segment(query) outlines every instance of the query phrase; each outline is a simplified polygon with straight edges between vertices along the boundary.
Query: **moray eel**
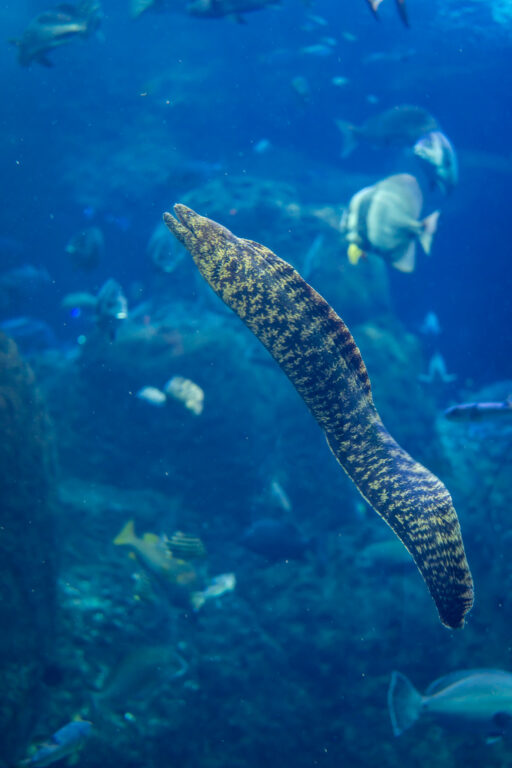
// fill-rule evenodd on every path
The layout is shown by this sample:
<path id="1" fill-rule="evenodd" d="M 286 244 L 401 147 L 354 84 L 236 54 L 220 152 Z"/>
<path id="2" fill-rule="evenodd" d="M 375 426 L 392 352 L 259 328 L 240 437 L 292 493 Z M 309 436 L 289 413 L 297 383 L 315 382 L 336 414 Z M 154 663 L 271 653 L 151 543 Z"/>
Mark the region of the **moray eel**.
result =
<path id="1" fill-rule="evenodd" d="M 452 628 L 462 627 L 473 602 L 473 584 L 465 554 L 458 520 L 450 495 L 440 480 L 403 450 L 387 431 L 374 405 L 367 370 L 355 342 L 346 325 L 323 298 L 288 264 L 263 245 L 234 236 L 229 230 L 181 205 L 175 205 L 175 217 L 166 212 L 163 219 L 172 233 L 190 252 L 202 275 L 220 297 L 243 321 L 273 356 L 295 387 L 324 431 L 333 454 L 367 501 L 392 529 L 411 554 L 436 604 L 442 624 Z"/>

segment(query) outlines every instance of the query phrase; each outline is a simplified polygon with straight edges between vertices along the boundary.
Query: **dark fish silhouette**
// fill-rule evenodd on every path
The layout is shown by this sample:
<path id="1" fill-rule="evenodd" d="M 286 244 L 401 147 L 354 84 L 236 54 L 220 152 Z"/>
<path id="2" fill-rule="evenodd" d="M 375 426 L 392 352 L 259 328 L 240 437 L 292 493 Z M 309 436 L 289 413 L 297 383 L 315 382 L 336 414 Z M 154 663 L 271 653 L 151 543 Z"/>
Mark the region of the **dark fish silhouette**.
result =
<path id="1" fill-rule="evenodd" d="M 337 120 L 336 123 L 343 136 L 344 144 L 342 152 L 342 157 L 347 157 L 357 145 L 361 141 L 378 146 L 411 146 L 425 134 L 440 129 L 437 121 L 428 111 L 421 107 L 407 104 L 396 106 L 383 112 L 368 118 L 362 125 L 358 126 L 342 120 Z"/>
<path id="2" fill-rule="evenodd" d="M 263 245 L 234 236 L 229 230 L 182 205 L 175 205 L 175 217 L 166 212 L 163 217 L 169 228 L 191 253 L 201 273 L 213 289 L 263 343 L 291 381 L 326 434 L 332 452 L 368 502 L 402 541 L 413 557 L 435 601 L 442 623 L 451 628 L 461 627 L 473 601 L 473 583 L 465 554 L 458 520 L 450 495 L 441 481 L 404 451 L 387 431 L 373 403 L 370 381 L 359 351 L 346 325 L 321 296 L 288 264 Z"/>

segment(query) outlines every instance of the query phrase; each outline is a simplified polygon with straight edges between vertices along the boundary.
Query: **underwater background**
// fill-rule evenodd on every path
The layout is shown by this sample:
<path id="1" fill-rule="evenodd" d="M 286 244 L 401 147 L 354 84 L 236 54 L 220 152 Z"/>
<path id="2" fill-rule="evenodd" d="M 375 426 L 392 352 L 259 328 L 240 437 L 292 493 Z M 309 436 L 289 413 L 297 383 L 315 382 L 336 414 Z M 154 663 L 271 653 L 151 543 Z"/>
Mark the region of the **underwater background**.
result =
<path id="1" fill-rule="evenodd" d="M 391 0 L 384 1 L 375 20 L 364 0 L 289 0 L 232 18 L 197 18 L 177 7 L 150 8 L 133 19 L 128 0 L 102 0 L 100 30 L 49 53 L 51 67 L 36 61 L 21 67 L 13 44 L 30 22 L 52 6 L 44 0 L 0 1 L 2 83 L 0 249 L 0 553 L 0 671 L 4 690 L 0 702 L 0 766 L 48 764 L 36 749 L 75 717 L 93 724 L 78 757 L 83 768 L 179 765 L 232 768 L 267 766 L 511 766 L 512 742 L 491 732 L 461 731 L 423 719 L 397 738 L 392 731 L 387 698 L 391 672 L 399 669 L 423 692 L 432 681 L 452 671 L 485 668 L 512 670 L 510 535 L 512 417 L 458 423 L 444 417 L 445 408 L 465 401 L 504 404 L 512 393 L 510 229 L 512 46 L 512 5 L 506 0 L 407 0 L 410 28 L 404 27 Z M 264 244 L 301 272 L 348 324 L 368 369 L 376 405 L 388 430 L 403 447 L 444 481 L 453 498 L 475 584 L 475 604 L 462 630 L 447 630 L 409 556 L 336 463 L 317 424 L 272 358 L 202 280 L 191 258 L 161 227 L 162 215 L 178 201 L 221 223 L 238 235 Z M 423 215 L 442 210 L 430 256 L 418 252 L 415 272 L 403 274 L 374 254 L 352 265 L 339 220 L 355 192 L 397 172 L 415 174 L 423 190 Z M 431 187 L 410 147 L 362 142 L 344 158 L 338 119 L 361 125 L 372 116 L 411 103 L 432 113 L 457 150 L 460 182 L 448 197 Z M 128 306 L 102 329 L 98 296 L 110 279 L 120 285 Z M 97 240 L 84 246 L 80 234 L 93 229 Z M 442 360 L 441 376 L 430 364 Z"/>

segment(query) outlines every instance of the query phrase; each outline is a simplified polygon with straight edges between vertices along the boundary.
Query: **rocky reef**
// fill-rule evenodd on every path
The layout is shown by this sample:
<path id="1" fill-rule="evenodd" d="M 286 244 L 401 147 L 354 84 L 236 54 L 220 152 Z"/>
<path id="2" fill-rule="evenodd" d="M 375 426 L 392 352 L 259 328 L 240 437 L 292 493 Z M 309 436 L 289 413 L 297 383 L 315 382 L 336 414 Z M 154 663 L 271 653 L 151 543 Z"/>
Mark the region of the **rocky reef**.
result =
<path id="1" fill-rule="evenodd" d="M 0 553 L 2 568 L 0 583 L 0 623 L 3 629 L 0 635 L 0 676 L 2 680 L 2 695 L 0 703 L 0 725 L 1 759 L 7 765 L 22 757 L 42 705 L 45 684 L 51 685 L 56 674 L 56 662 L 52 650 L 55 626 L 55 550 L 53 516 L 53 501 L 55 474 L 52 432 L 45 408 L 36 387 L 33 372 L 21 358 L 13 341 L 0 334 L 0 470 L 1 520 Z"/>

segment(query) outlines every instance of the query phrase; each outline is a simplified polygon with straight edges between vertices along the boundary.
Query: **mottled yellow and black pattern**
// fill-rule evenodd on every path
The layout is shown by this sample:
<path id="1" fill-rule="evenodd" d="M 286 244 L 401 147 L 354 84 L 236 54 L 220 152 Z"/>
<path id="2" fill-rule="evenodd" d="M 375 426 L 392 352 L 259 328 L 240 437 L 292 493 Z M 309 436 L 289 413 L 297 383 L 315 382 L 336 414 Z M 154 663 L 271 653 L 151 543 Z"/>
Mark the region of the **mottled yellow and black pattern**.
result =
<path id="1" fill-rule="evenodd" d="M 473 585 L 463 546 L 458 520 L 448 491 L 437 478 L 402 449 L 386 430 L 373 403 L 369 378 L 359 351 L 347 327 L 322 297 L 288 264 L 262 245 L 236 237 L 221 225 L 198 215 L 181 204 L 174 208 L 177 218 L 164 213 L 167 226 L 191 253 L 202 275 L 228 306 L 235 311 L 275 358 L 302 397 L 325 432 L 334 455 L 366 499 L 402 541 L 414 559 L 436 603 L 442 623 L 450 627 L 461 627 L 473 601 Z"/>

